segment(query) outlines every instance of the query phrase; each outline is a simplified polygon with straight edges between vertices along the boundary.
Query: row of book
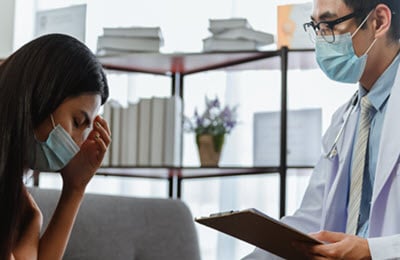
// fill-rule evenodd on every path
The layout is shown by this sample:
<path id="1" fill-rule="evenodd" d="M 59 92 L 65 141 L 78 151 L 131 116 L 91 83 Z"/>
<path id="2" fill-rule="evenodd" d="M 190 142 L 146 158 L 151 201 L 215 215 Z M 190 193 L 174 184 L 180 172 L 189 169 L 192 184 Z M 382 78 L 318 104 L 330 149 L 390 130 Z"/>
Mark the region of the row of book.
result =
<path id="1" fill-rule="evenodd" d="M 205 52 L 218 51 L 254 51 L 263 46 L 274 43 L 274 37 L 272 34 L 260 31 L 254 30 L 246 18 L 233 18 L 229 19 L 209 19 L 209 31 L 213 34 L 210 37 L 203 39 L 203 49 Z"/>
<path id="2" fill-rule="evenodd" d="M 141 99 L 138 103 L 130 104 L 126 108 L 114 101 L 108 102 L 104 105 L 103 118 L 109 122 L 112 134 L 112 142 L 104 158 L 103 163 L 103 167 L 118 166 L 163 166 L 168 167 L 181 165 L 182 120 L 182 98 L 173 96 L 175 97 L 163 98 L 156 97 Z"/>
<path id="3" fill-rule="evenodd" d="M 97 53 L 100 55 L 105 55 L 122 54 L 132 52 L 159 52 L 164 43 L 164 40 L 161 31 L 160 27 L 117 27 L 115 28 L 103 28 L 103 35 L 99 36 L 97 42 Z"/>

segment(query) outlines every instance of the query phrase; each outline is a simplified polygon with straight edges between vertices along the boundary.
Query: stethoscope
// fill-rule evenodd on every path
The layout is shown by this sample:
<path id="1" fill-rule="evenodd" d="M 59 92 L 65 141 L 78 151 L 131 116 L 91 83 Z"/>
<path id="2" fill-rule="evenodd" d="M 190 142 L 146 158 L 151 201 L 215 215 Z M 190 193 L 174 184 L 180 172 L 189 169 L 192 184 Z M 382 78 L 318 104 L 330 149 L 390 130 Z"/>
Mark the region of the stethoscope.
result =
<path id="1" fill-rule="evenodd" d="M 351 115 L 354 111 L 355 110 L 358 99 L 358 89 L 352 97 L 349 105 L 346 110 L 348 113 L 345 118 L 337 135 L 331 148 L 327 154 L 326 153 L 325 158 L 331 159 L 335 157 L 337 154 L 337 144 L 339 140 L 342 136 L 346 125 Z"/>

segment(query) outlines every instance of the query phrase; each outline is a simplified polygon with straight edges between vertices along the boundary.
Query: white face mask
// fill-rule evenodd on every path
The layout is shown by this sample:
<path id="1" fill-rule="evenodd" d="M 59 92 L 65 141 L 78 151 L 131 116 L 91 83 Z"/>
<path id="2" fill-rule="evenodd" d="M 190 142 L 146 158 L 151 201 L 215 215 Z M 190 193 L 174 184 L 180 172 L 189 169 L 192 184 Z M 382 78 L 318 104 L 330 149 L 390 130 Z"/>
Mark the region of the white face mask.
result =
<path id="1" fill-rule="evenodd" d="M 335 42 L 329 43 L 324 40 L 322 36 L 317 36 L 317 39 L 315 47 L 317 63 L 318 63 L 322 71 L 331 79 L 339 82 L 348 83 L 355 83 L 359 81 L 365 69 L 368 53 L 375 43 L 377 39 L 374 40 L 366 51 L 362 56 L 358 57 L 355 53 L 352 40 L 354 36 L 366 22 L 371 13 L 364 19 L 364 20 L 352 35 L 349 33 L 335 36 Z"/>
<path id="2" fill-rule="evenodd" d="M 80 149 L 78 145 L 76 144 L 72 138 L 61 125 L 55 126 L 54 120 L 52 114 L 51 117 L 53 128 L 45 142 L 41 142 L 35 139 L 35 145 L 34 152 L 31 157 L 29 161 L 29 167 L 34 170 L 45 172 L 56 172 L 60 170 L 65 167 L 74 156 L 78 153 Z"/>

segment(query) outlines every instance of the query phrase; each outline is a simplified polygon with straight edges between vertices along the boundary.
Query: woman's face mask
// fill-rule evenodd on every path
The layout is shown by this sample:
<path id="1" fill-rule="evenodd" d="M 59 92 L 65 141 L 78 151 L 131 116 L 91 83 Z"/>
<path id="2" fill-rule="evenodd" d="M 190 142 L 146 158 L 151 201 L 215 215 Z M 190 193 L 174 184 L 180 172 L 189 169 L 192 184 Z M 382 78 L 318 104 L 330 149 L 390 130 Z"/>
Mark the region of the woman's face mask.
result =
<path id="1" fill-rule="evenodd" d="M 35 139 L 35 145 L 34 150 L 30 159 L 29 160 L 29 167 L 34 170 L 42 172 L 56 172 L 60 170 L 65 167 L 74 156 L 78 153 L 80 149 L 79 147 L 61 125 L 55 126 L 54 120 L 51 114 L 51 118 L 53 129 L 45 142 L 41 142 Z"/>
<path id="2" fill-rule="evenodd" d="M 355 83 L 359 81 L 365 69 L 368 53 L 375 43 L 377 39 L 373 41 L 367 50 L 362 56 L 358 57 L 355 53 L 352 40 L 354 36 L 366 22 L 371 13 L 364 19 L 364 20 L 352 35 L 349 33 L 335 36 L 335 42 L 329 43 L 320 36 L 317 37 L 315 48 L 317 62 L 324 73 L 331 79 L 339 82 L 348 83 Z"/>

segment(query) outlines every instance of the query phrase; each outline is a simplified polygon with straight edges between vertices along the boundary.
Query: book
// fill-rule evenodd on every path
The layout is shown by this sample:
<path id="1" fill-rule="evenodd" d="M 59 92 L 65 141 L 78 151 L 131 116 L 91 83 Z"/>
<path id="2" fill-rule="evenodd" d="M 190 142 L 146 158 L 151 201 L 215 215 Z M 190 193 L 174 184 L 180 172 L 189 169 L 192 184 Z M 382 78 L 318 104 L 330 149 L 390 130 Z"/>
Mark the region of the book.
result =
<path id="1" fill-rule="evenodd" d="M 111 127 L 111 106 L 109 102 L 106 102 L 103 107 L 103 112 L 102 116 L 104 120 L 108 123 L 109 127 Z M 106 152 L 103 159 L 102 164 L 102 166 L 106 167 L 110 165 L 110 149 L 112 148 L 108 148 Z"/>
<path id="2" fill-rule="evenodd" d="M 251 27 L 246 18 L 231 18 L 229 19 L 209 19 L 209 31 L 213 33 L 214 34 L 222 32 L 225 30 L 235 28 L 251 28 Z"/>
<path id="3" fill-rule="evenodd" d="M 104 48 L 97 50 L 96 54 L 98 57 L 115 56 L 123 56 L 129 54 L 130 54 L 134 51 L 128 50 L 121 50 L 115 49 Z M 137 50 L 133 52 L 155 52 L 155 51 Z"/>
<path id="4" fill-rule="evenodd" d="M 202 224 L 247 242 L 253 245 L 286 259 L 308 259 L 303 253 L 297 250 L 293 245 L 294 242 L 300 242 L 312 245 L 322 244 L 322 242 L 317 240 L 306 234 L 298 230 L 268 216 L 254 208 L 238 211 L 232 211 L 212 214 L 208 217 L 195 218 L 195 221 Z"/>
<path id="5" fill-rule="evenodd" d="M 164 141 L 165 139 L 164 148 L 164 166 L 174 166 L 176 167 L 181 166 L 181 157 L 182 135 L 182 114 L 183 108 L 182 99 L 178 96 L 169 97 L 165 102 L 166 117 L 165 120 L 165 132 Z"/>
<path id="6" fill-rule="evenodd" d="M 152 116 L 151 107 L 151 99 L 146 98 L 139 101 L 139 116 L 138 123 L 139 121 L 138 134 L 138 159 L 137 164 L 140 166 L 150 166 L 150 144 L 151 122 L 151 114 Z"/>
<path id="7" fill-rule="evenodd" d="M 155 97 L 151 99 L 151 126 L 150 149 L 150 166 L 162 166 L 163 164 L 164 141 L 165 123 L 164 125 L 165 115 L 165 100 L 166 99 L 162 98 Z"/>
<path id="8" fill-rule="evenodd" d="M 138 149 L 138 129 L 139 125 L 138 118 L 139 120 L 138 109 L 138 104 L 134 103 L 136 104 L 129 104 L 127 110 L 127 135 L 126 146 L 127 144 L 126 153 L 127 153 L 125 157 L 127 167 L 128 166 L 130 166 L 137 165 Z"/>
<path id="9" fill-rule="evenodd" d="M 219 39 L 230 39 L 232 40 L 237 39 L 241 39 L 253 41 L 263 45 L 274 43 L 274 37 L 272 34 L 251 29 L 247 28 L 232 28 L 234 29 L 229 29 L 222 32 L 214 35 L 214 38 Z"/>
<path id="10" fill-rule="evenodd" d="M 120 107 L 120 124 L 121 122 L 120 129 L 120 159 L 119 163 L 123 166 L 133 166 L 137 164 L 137 138 L 138 116 L 138 104 L 130 104 L 125 108 Z"/>
<path id="11" fill-rule="evenodd" d="M 246 40 L 240 39 L 233 40 L 231 39 L 219 39 L 212 37 L 210 37 L 203 40 L 203 50 L 206 51 L 255 51 L 259 45 L 257 42 L 253 41 Z"/>
<path id="12" fill-rule="evenodd" d="M 159 39 L 149 38 L 131 37 L 109 36 L 99 36 L 97 43 L 97 50 L 99 51 L 104 49 L 109 50 L 114 50 L 114 51 L 118 50 L 133 51 L 154 52 L 158 52 L 161 46 L 161 42 Z"/>
<path id="13" fill-rule="evenodd" d="M 121 111 L 120 119 L 121 117 L 120 133 L 121 131 L 120 154 L 120 164 L 125 166 L 126 165 L 127 165 L 128 148 L 129 144 L 128 141 L 129 135 L 128 124 L 129 120 L 128 115 L 128 108 L 121 108 L 120 113 Z"/>
<path id="14" fill-rule="evenodd" d="M 121 113 L 121 105 L 117 102 L 110 102 L 111 108 L 111 128 L 112 138 L 110 154 L 110 162 L 111 166 L 115 166 L 120 164 L 120 160 L 121 152 L 120 153 L 121 145 Z"/>
<path id="15" fill-rule="evenodd" d="M 139 27 L 133 26 L 135 27 L 117 27 L 113 28 L 109 27 L 103 28 L 103 35 L 106 36 L 112 36 L 131 37 L 155 38 L 161 40 L 163 43 L 163 38 L 160 27 Z"/>

